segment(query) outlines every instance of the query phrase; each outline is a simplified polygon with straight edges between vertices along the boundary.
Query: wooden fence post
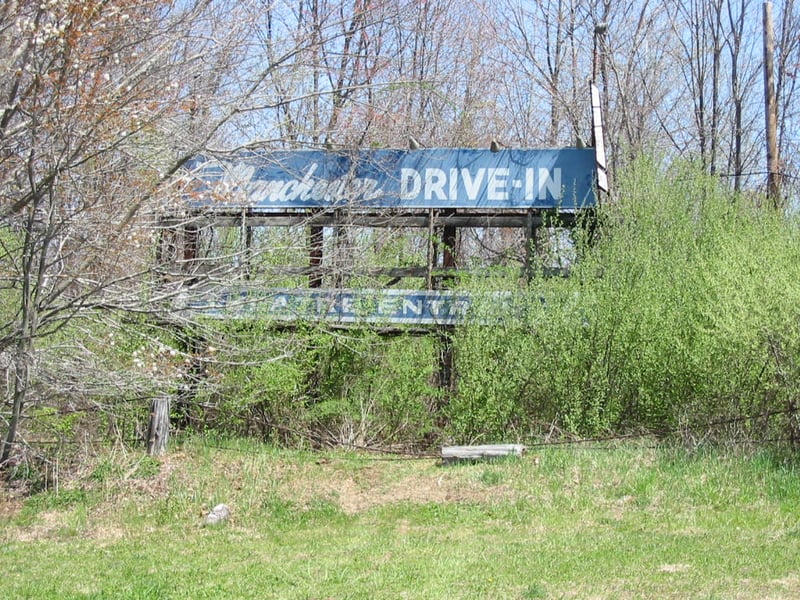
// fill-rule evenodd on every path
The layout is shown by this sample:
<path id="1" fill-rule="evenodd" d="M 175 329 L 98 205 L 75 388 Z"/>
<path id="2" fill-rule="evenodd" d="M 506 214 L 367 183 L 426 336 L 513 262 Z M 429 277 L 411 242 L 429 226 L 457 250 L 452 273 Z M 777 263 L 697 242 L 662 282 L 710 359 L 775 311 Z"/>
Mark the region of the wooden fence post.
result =
<path id="1" fill-rule="evenodd" d="M 153 399 L 148 427 L 147 440 L 147 453 L 151 456 L 160 456 L 166 453 L 169 434 L 170 416 L 170 398 L 167 394 Z"/>

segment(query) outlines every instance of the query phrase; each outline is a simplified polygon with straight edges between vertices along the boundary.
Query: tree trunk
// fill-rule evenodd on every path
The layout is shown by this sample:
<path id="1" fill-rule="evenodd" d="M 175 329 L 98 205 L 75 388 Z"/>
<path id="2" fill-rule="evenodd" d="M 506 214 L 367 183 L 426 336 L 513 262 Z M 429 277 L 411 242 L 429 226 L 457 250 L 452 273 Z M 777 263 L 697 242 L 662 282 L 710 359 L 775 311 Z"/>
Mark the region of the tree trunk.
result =
<path id="1" fill-rule="evenodd" d="M 12 412 L 0 455 L 0 468 L 4 468 L 10 459 L 13 446 L 16 442 L 17 432 L 30 385 L 30 365 L 34 349 L 34 337 L 37 331 L 38 317 L 36 308 L 39 285 L 41 281 L 42 264 L 47 251 L 47 242 L 43 243 L 41 253 L 36 253 L 34 232 L 36 211 L 35 206 L 29 210 L 25 223 L 24 240 L 22 251 L 22 282 L 19 299 L 19 308 L 18 337 L 15 343 L 14 372 L 14 389 L 12 401 Z"/>
<path id="2" fill-rule="evenodd" d="M 14 382 L 14 389 L 12 405 L 12 411 L 6 436 L 3 442 L 2 453 L 0 457 L 0 468 L 4 467 L 11 457 L 11 453 L 16 440 L 17 430 L 22 414 L 22 409 L 26 400 L 29 381 L 29 363 L 32 347 L 30 339 L 22 338 L 18 345 L 15 359 Z"/>

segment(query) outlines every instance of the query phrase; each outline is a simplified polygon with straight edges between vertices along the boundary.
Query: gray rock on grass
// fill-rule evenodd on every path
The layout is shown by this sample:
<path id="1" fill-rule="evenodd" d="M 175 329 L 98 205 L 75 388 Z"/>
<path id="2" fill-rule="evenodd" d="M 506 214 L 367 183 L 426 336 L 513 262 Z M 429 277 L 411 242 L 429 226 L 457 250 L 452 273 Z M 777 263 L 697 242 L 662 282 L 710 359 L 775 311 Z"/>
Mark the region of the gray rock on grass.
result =
<path id="1" fill-rule="evenodd" d="M 229 519 L 231 514 L 230 509 L 226 504 L 218 504 L 205 516 L 205 525 L 215 525 L 225 523 Z"/>

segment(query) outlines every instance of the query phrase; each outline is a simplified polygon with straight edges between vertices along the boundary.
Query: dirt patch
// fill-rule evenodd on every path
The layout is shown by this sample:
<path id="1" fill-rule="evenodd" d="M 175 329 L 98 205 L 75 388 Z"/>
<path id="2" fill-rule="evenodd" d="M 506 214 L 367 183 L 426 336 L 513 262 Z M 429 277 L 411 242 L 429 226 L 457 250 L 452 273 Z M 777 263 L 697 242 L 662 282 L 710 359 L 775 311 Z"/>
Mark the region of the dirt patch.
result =
<path id="1" fill-rule="evenodd" d="M 428 477 L 412 476 L 388 485 L 382 486 L 377 489 L 366 489 L 351 479 L 342 481 L 337 485 L 331 485 L 330 491 L 344 511 L 349 514 L 355 514 L 376 507 L 396 503 L 407 502 L 423 504 L 448 502 L 466 498 L 462 491 L 451 485 L 438 481 L 431 481 Z"/>
<path id="2" fill-rule="evenodd" d="M 86 534 L 87 537 L 100 543 L 101 545 L 108 544 L 118 541 L 126 535 L 122 528 L 107 524 L 93 527 Z"/>
<path id="3" fill-rule="evenodd" d="M 30 542 L 55 538 L 64 526 L 63 517 L 63 513 L 58 511 L 43 511 L 37 515 L 36 523 L 20 528 L 15 532 L 14 539 L 21 542 Z"/>
<path id="4" fill-rule="evenodd" d="M 118 480 L 114 481 L 114 494 L 121 498 L 133 495 L 151 499 L 160 499 L 168 496 L 173 482 L 183 479 L 183 467 L 186 457 L 181 452 L 158 458 L 154 465 L 150 465 L 145 461 L 152 461 L 148 457 L 144 457 L 140 460 L 133 462 Z"/>
<path id="5" fill-rule="evenodd" d="M 782 588 L 796 592 L 800 589 L 800 575 L 796 573 L 788 575 L 787 577 L 772 580 L 771 584 L 776 585 Z"/>
<path id="6" fill-rule="evenodd" d="M 8 496 L 9 497 L 0 497 L 0 520 L 4 520 L 11 519 L 18 515 L 22 509 L 23 505 L 22 501 L 16 498 Z"/>
<path id="7" fill-rule="evenodd" d="M 665 564 L 660 566 L 658 570 L 663 573 L 685 573 L 691 570 L 691 565 L 679 563 L 677 564 Z"/>
<path id="8" fill-rule="evenodd" d="M 283 492 L 294 501 L 304 504 L 321 497 L 336 502 L 346 514 L 356 514 L 377 507 L 400 503 L 424 504 L 429 503 L 488 502 L 508 497 L 512 492 L 504 485 L 487 486 L 476 480 L 470 480 L 467 470 L 431 469 L 430 464 L 421 464 L 398 476 L 389 478 L 382 477 L 383 470 L 375 466 L 366 466 L 353 472 L 343 473 L 333 466 L 323 465 L 321 471 L 310 477 L 301 477 L 287 481 Z"/>

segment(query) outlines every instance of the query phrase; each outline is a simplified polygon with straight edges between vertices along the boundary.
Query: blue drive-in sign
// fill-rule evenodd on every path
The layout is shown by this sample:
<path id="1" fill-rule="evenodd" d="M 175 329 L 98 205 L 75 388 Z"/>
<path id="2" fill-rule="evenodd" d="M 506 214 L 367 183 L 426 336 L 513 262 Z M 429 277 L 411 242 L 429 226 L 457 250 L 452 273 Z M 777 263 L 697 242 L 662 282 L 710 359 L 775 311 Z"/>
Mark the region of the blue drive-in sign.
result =
<path id="1" fill-rule="evenodd" d="M 186 199 L 192 207 L 244 207 L 267 210 L 330 208 L 345 207 L 375 209 L 387 208 L 402 209 L 551 209 L 573 211 L 596 205 L 596 159 L 594 149 L 505 149 L 498 152 L 474 149 L 366 150 L 348 152 L 302 151 L 274 151 L 242 152 L 222 157 L 196 156 L 187 165 Z"/>

